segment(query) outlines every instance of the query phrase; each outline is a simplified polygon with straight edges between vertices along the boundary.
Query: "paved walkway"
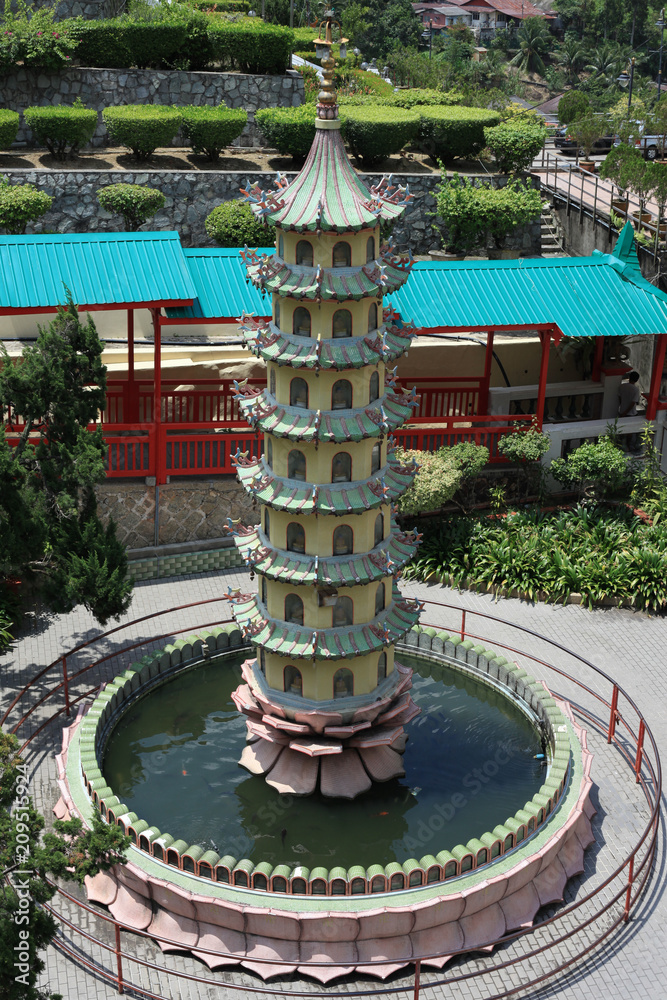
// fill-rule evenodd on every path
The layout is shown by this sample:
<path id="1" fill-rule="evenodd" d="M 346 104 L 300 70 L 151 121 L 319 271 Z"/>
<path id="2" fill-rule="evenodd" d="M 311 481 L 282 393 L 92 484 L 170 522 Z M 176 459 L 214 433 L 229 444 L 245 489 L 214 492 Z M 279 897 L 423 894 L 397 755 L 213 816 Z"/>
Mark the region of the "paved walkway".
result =
<path id="1" fill-rule="evenodd" d="M 405 595 L 455 604 L 468 611 L 467 630 L 491 637 L 495 646 L 506 641 L 538 657 L 545 654 L 545 643 L 528 635 L 521 639 L 504 626 L 486 623 L 474 613 L 490 614 L 531 629 L 576 650 L 619 680 L 645 713 L 667 761 L 667 683 L 663 656 L 667 643 L 667 623 L 662 619 L 615 609 L 590 612 L 578 607 L 535 606 L 516 600 L 493 601 L 489 596 L 455 592 L 443 587 L 403 583 Z M 664 893 L 664 834 L 661 829 L 658 856 L 648 891 L 634 912 L 632 921 L 571 973 L 537 990 L 521 990 L 521 976 L 512 970 L 497 970 L 482 990 L 474 981 L 450 987 L 427 986 L 442 976 L 428 971 L 423 976 L 424 998 L 485 1000 L 515 985 L 519 997 L 607 1000 L 608 996 L 654 1000 L 665 996 L 667 967 L 667 900 Z M 569 884 L 567 900 L 579 899 L 624 857 L 624 852 L 643 823 L 641 796 L 615 752 L 593 733 L 590 742 L 596 755 L 593 776 L 598 786 L 597 844 L 586 853 L 586 873 Z M 88 614 L 79 609 L 66 617 L 46 616 L 30 621 L 16 650 L 16 659 L 1 671 L 3 707 L 7 705 L 12 693 L 47 663 L 100 632 Z M 212 973 L 189 956 L 163 955 L 149 940 L 136 938 L 136 954 L 164 969 L 172 968 L 211 980 L 216 985 L 202 986 L 185 980 L 168 982 L 162 974 L 135 967 L 129 972 L 135 981 L 168 997 L 208 1000 L 245 996 L 258 997 L 261 980 L 235 970 Z M 230 587 L 251 588 L 246 574 L 236 570 L 139 584 L 127 622 L 189 602 L 217 598 Z M 96 975 L 65 958 L 56 947 L 47 950 L 44 983 L 67 999 L 110 998 L 117 993 Z M 58 797 L 53 781 L 59 726 L 53 725 L 38 735 L 31 758 L 35 799 L 42 810 L 51 808 Z M 276 997 L 298 989 L 317 994 L 345 996 L 356 989 L 373 990 L 373 979 L 348 979 L 325 990 L 308 981 L 288 977 L 272 988 Z M 226 605 L 211 605 L 162 617 L 162 631 L 186 629 L 227 616 Z M 443 970 L 461 972 L 506 960 L 514 953 L 510 945 L 487 957 L 472 957 Z M 134 656 L 118 652 L 118 639 L 111 635 L 100 644 L 110 658 L 103 670 L 110 677 Z M 460 614 L 429 606 L 422 620 L 455 628 L 460 622 Z M 156 623 L 138 623 L 129 631 L 136 641 L 155 636 Z M 93 960 L 112 968 L 113 956 L 94 946 Z M 412 977 L 398 974 L 384 985 L 409 989 Z M 92 686 L 88 677 L 71 681 L 73 695 Z M 37 711 L 25 727 L 32 731 L 51 713 Z M 91 916 L 85 926 L 99 934 L 101 921 Z M 69 676 L 76 674 L 77 657 L 69 660 Z M 76 948 L 82 945 L 81 937 L 66 935 Z M 251 992 L 239 993 L 230 986 L 243 984 Z M 567 663 L 567 654 L 556 653 L 556 662 Z M 80 666 L 90 662 L 90 653 L 78 659 Z M 40 692 L 54 682 L 38 684 Z M 525 665 L 539 675 L 538 666 Z"/>

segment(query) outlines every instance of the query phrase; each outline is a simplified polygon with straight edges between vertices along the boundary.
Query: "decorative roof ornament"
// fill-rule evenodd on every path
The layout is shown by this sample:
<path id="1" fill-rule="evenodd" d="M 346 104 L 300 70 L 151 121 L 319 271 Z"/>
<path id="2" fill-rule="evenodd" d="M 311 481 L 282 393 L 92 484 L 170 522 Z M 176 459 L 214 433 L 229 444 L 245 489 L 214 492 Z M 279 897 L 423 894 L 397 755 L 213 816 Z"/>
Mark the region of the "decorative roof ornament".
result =
<path id="1" fill-rule="evenodd" d="M 317 117 L 321 120 L 338 120 L 338 109 L 333 78 L 335 63 L 331 51 L 333 43 L 333 33 L 336 28 L 341 35 L 341 25 L 334 18 L 334 10 L 325 10 L 323 18 L 319 26 L 320 36 L 315 41 L 316 56 L 320 58 L 323 71 L 323 83 L 322 88 L 318 95 L 317 108 Z M 346 46 L 348 39 L 339 36 L 340 54 L 341 60 L 346 58 Z"/>

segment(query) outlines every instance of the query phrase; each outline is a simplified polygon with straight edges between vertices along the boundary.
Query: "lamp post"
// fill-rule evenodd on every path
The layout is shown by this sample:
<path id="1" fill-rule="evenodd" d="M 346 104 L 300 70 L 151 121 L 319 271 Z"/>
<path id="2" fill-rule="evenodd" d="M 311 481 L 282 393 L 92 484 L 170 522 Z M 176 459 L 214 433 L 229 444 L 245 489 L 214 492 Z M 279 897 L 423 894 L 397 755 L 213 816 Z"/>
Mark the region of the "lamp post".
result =
<path id="1" fill-rule="evenodd" d="M 433 23 L 431 19 L 429 22 L 429 61 L 432 57 L 432 51 L 433 29 Z"/>
<path id="2" fill-rule="evenodd" d="M 630 72 L 629 74 L 625 71 L 621 73 L 617 79 L 617 82 L 624 88 L 629 85 L 628 116 L 629 117 L 631 112 L 631 108 L 633 85 L 635 62 L 635 57 L 633 57 L 630 64 Z"/>
<path id="3" fill-rule="evenodd" d="M 662 63 L 663 49 L 665 21 L 664 14 L 664 8 L 662 8 L 660 14 L 659 19 L 656 23 L 656 26 L 660 28 L 661 34 L 661 39 L 659 53 L 659 67 L 657 81 L 658 100 L 660 99 L 662 82 Z"/>

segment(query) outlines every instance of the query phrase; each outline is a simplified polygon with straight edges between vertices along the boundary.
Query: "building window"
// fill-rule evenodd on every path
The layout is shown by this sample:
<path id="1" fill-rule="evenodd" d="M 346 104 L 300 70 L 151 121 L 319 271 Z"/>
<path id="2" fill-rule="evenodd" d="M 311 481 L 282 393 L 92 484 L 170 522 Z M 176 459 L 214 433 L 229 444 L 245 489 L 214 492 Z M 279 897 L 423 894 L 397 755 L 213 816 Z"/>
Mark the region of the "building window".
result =
<path id="1" fill-rule="evenodd" d="M 379 373 L 376 371 L 371 374 L 369 386 L 369 402 L 371 403 L 379 399 Z"/>
<path id="2" fill-rule="evenodd" d="M 308 409 L 308 383 L 303 379 L 298 377 L 293 379 L 290 384 L 290 405 L 296 407 Z"/>
<path id="3" fill-rule="evenodd" d="M 276 326 L 279 327 L 280 325 L 280 300 L 276 299 L 274 311 L 274 321 Z"/>
<path id="4" fill-rule="evenodd" d="M 382 514 L 378 514 L 375 521 L 374 530 L 374 546 L 378 546 L 384 539 L 384 517 Z"/>
<path id="5" fill-rule="evenodd" d="M 385 586 L 384 582 L 380 582 L 377 588 L 375 598 L 375 616 L 379 615 L 385 608 Z"/>
<path id="6" fill-rule="evenodd" d="M 287 544 L 287 550 L 298 553 L 305 553 L 305 532 L 303 526 L 295 521 L 288 524 L 286 536 Z"/>
<path id="7" fill-rule="evenodd" d="M 265 676 L 266 670 L 265 649 L 260 649 L 260 669 Z"/>
<path id="8" fill-rule="evenodd" d="M 350 382 L 346 379 L 336 380 L 333 386 L 332 393 L 332 410 L 345 409 L 352 409 L 352 387 Z"/>
<path id="9" fill-rule="evenodd" d="M 284 238 L 281 232 L 278 239 L 278 255 L 282 258 L 284 258 Z"/>
<path id="10" fill-rule="evenodd" d="M 302 266 L 313 267 L 313 248 L 311 243 L 305 240 L 301 240 L 297 243 L 296 250 L 296 264 Z"/>
<path id="11" fill-rule="evenodd" d="M 369 333 L 376 329 L 377 327 L 378 316 L 377 305 L 376 303 L 372 303 L 369 309 L 368 320 L 368 331 Z"/>
<path id="12" fill-rule="evenodd" d="M 378 684 L 386 678 L 387 674 L 387 660 L 386 653 L 382 652 L 379 657 L 378 663 L 377 676 L 377 680 Z"/>
<path id="13" fill-rule="evenodd" d="M 376 443 L 373 447 L 371 461 L 371 475 L 372 475 L 379 471 L 381 467 L 381 443 Z"/>
<path id="14" fill-rule="evenodd" d="M 333 556 L 353 554 L 353 532 L 351 527 L 347 525 L 340 525 L 334 530 L 333 537 Z"/>
<path id="15" fill-rule="evenodd" d="M 366 256 L 366 262 L 369 263 L 375 259 L 375 238 L 372 236 L 367 239 Z"/>
<path id="16" fill-rule="evenodd" d="M 299 307 L 294 311 L 293 318 L 293 334 L 302 337 L 311 337 L 311 317 L 307 308 Z"/>
<path id="17" fill-rule="evenodd" d="M 352 466 L 350 454 L 345 453 L 339 453 L 335 455 L 332 464 L 332 483 L 343 482 L 352 482 Z"/>
<path id="18" fill-rule="evenodd" d="M 272 439 L 269 435 L 266 443 L 266 457 L 267 463 L 270 468 L 273 468 L 272 440 Z"/>
<path id="19" fill-rule="evenodd" d="M 340 698 L 354 695 L 354 679 L 351 671 L 344 667 L 335 672 L 333 683 L 333 688 L 334 698 Z"/>
<path id="20" fill-rule="evenodd" d="M 339 627 L 344 627 L 353 625 L 353 602 L 351 598 L 347 597 L 338 597 L 332 613 L 332 624 L 334 628 Z"/>
<path id="21" fill-rule="evenodd" d="M 351 250 L 350 245 L 346 242 L 338 242 L 333 246 L 332 265 L 334 268 L 351 266 Z"/>
<path id="22" fill-rule="evenodd" d="M 284 692 L 301 696 L 303 692 L 302 677 L 299 669 L 292 665 L 287 665 L 284 670 Z"/>
<path id="23" fill-rule="evenodd" d="M 472 16 L 472 20 L 475 21 L 479 21 L 480 17 L 479 18 L 479 13 L 473 13 Z"/>
<path id="24" fill-rule="evenodd" d="M 288 594 L 285 598 L 284 610 L 285 621 L 289 623 L 303 626 L 304 622 L 304 607 L 302 599 L 297 594 Z"/>
<path id="25" fill-rule="evenodd" d="M 270 540 L 270 522 L 269 509 L 265 507 L 264 520 L 264 532 L 267 540 Z"/>
<path id="26" fill-rule="evenodd" d="M 260 593 L 262 602 L 266 605 L 267 597 L 267 590 L 266 577 L 261 577 Z"/>
<path id="27" fill-rule="evenodd" d="M 288 478 L 302 481 L 306 481 L 306 460 L 304 454 L 298 450 L 290 450 L 288 457 Z"/>
<path id="28" fill-rule="evenodd" d="M 272 368 L 270 374 L 270 379 L 269 390 L 271 395 L 275 398 L 276 394 L 276 373 L 274 368 Z"/>
<path id="29" fill-rule="evenodd" d="M 350 311 L 346 309 L 339 309 L 334 313 L 332 323 L 332 339 L 352 337 L 352 317 Z"/>

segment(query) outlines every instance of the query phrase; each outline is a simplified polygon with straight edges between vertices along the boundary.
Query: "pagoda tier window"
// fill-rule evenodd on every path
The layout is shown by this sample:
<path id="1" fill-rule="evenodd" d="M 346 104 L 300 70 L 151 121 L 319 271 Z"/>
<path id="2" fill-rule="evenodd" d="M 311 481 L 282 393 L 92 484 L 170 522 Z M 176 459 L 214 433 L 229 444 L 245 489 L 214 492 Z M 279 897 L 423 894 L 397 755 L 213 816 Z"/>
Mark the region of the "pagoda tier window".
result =
<path id="1" fill-rule="evenodd" d="M 264 518 L 264 532 L 267 540 L 270 540 L 270 522 L 269 509 L 265 507 Z"/>
<path id="2" fill-rule="evenodd" d="M 377 680 L 378 684 L 386 678 L 387 674 L 387 660 L 386 653 L 382 652 L 379 657 L 378 663 L 377 674 Z"/>
<path id="3" fill-rule="evenodd" d="M 279 299 L 276 299 L 274 310 L 274 321 L 276 326 L 279 327 L 280 325 L 280 303 Z"/>
<path id="4" fill-rule="evenodd" d="M 271 395 L 275 398 L 276 394 L 276 374 L 275 369 L 272 368 L 270 374 L 269 387 L 269 391 Z"/>
<path id="5" fill-rule="evenodd" d="M 293 319 L 293 334 L 302 337 L 311 337 L 311 316 L 309 310 L 301 306 L 294 310 Z"/>
<path id="6" fill-rule="evenodd" d="M 380 470 L 382 461 L 381 452 L 381 443 L 377 443 L 373 446 L 371 460 L 371 475 L 374 474 Z"/>
<path id="7" fill-rule="evenodd" d="M 284 692 L 301 696 L 303 692 L 303 685 L 301 671 L 296 667 L 292 665 L 287 665 L 284 669 Z"/>
<path id="8" fill-rule="evenodd" d="M 352 409 L 352 387 L 350 382 L 346 379 L 340 379 L 334 383 L 332 391 L 332 410 L 345 409 Z"/>
<path id="9" fill-rule="evenodd" d="M 353 554 L 353 531 L 351 527 L 347 525 L 340 525 L 333 531 L 333 556 Z"/>
<path id="10" fill-rule="evenodd" d="M 262 602 L 266 605 L 267 597 L 267 587 L 266 578 L 262 576 L 261 581 L 260 590 L 261 598 Z"/>
<path id="11" fill-rule="evenodd" d="M 290 385 L 290 406 L 308 409 L 308 383 L 303 379 L 298 377 L 292 379 Z"/>
<path id="12" fill-rule="evenodd" d="M 281 232 L 278 239 L 278 253 L 279 257 L 284 258 L 284 238 Z"/>
<path id="13" fill-rule="evenodd" d="M 348 597 L 338 597 L 332 613 L 332 624 L 334 628 L 350 626 L 354 624 L 353 605 L 352 599 Z"/>
<path id="14" fill-rule="evenodd" d="M 348 453 L 342 452 L 335 455 L 332 464 L 332 483 L 343 482 L 352 482 L 352 464 L 351 457 Z"/>
<path id="15" fill-rule="evenodd" d="M 260 668 L 261 672 L 265 675 L 266 671 L 266 667 L 265 650 L 260 648 Z"/>
<path id="16" fill-rule="evenodd" d="M 378 312 L 376 303 L 372 303 L 369 309 L 368 318 L 368 331 L 369 333 L 376 329 L 378 325 Z"/>
<path id="17" fill-rule="evenodd" d="M 375 238 L 372 236 L 367 239 L 366 256 L 366 262 L 369 263 L 375 259 Z"/>
<path id="18" fill-rule="evenodd" d="M 371 374 L 369 385 L 369 402 L 371 403 L 379 399 L 379 373 L 376 371 Z"/>
<path id="19" fill-rule="evenodd" d="M 299 553 L 305 553 L 305 532 L 303 526 L 296 522 L 290 522 L 287 527 L 286 540 L 286 546 L 288 551 Z"/>
<path id="20" fill-rule="evenodd" d="M 351 266 L 351 246 L 346 242 L 342 241 L 335 244 L 333 248 L 332 259 L 332 265 L 334 268 Z"/>
<path id="21" fill-rule="evenodd" d="M 296 251 L 296 264 L 302 266 L 313 267 L 313 246 L 309 241 L 301 240 L 297 242 Z"/>
<path id="22" fill-rule="evenodd" d="M 339 309 L 334 313 L 332 323 L 332 339 L 352 337 L 352 317 L 350 311 L 346 309 Z"/>
<path id="23" fill-rule="evenodd" d="M 336 671 L 333 681 L 333 688 L 334 698 L 340 698 L 354 695 L 354 678 L 352 672 L 347 668 L 343 667 Z"/>
<path id="24" fill-rule="evenodd" d="M 378 514 L 375 521 L 374 530 L 374 546 L 378 546 L 384 539 L 384 517 L 382 514 Z"/>
<path id="25" fill-rule="evenodd" d="M 290 450 L 288 457 L 288 478 L 302 481 L 306 481 L 306 460 L 304 454 L 298 450 Z"/>
<path id="26" fill-rule="evenodd" d="M 289 594 L 285 597 L 284 612 L 285 621 L 289 623 L 303 626 L 304 622 L 304 607 L 302 599 L 297 594 Z"/>
<path id="27" fill-rule="evenodd" d="M 375 616 L 379 615 L 385 608 L 385 586 L 384 582 L 380 582 L 377 588 L 375 598 Z"/>
<path id="28" fill-rule="evenodd" d="M 266 451 L 266 462 L 271 469 L 273 466 L 273 457 L 272 440 L 270 435 L 267 440 Z"/>

